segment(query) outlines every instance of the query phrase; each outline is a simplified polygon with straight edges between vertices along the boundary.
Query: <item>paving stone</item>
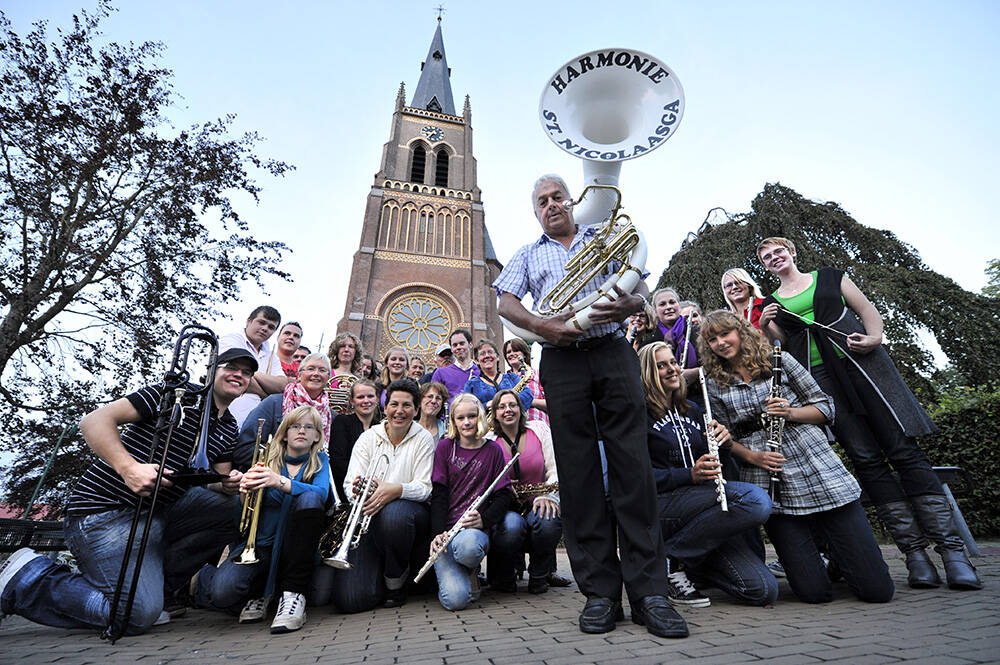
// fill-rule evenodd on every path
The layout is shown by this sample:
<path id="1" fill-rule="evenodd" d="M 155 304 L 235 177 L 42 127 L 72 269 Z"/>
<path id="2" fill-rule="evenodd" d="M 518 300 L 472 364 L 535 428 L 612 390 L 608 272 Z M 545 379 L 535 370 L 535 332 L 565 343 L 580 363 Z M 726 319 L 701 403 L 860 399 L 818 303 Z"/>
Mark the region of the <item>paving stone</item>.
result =
<path id="1" fill-rule="evenodd" d="M 197 610 L 139 637 L 127 637 L 112 646 L 91 631 L 50 629 L 13 616 L 0 624 L 0 663 L 199 665 L 236 662 L 240 665 L 317 662 L 326 665 L 438 665 L 490 663 L 494 665 L 639 665 L 665 662 L 731 665 L 742 663 L 848 665 L 875 665 L 898 662 L 948 664 L 1000 662 L 1000 544 L 981 543 L 985 556 L 976 562 L 987 587 L 981 592 L 957 592 L 946 589 L 912 590 L 905 586 L 905 562 L 894 549 L 882 548 L 898 589 L 893 602 L 877 605 L 858 602 L 844 583 L 836 585 L 834 603 L 807 606 L 795 600 L 786 582 L 781 582 L 779 602 L 771 609 L 739 606 L 718 591 L 708 590 L 714 604 L 707 608 L 680 608 L 693 634 L 685 640 L 663 640 L 625 619 L 611 634 L 589 635 L 579 632 L 576 621 L 584 600 L 574 587 L 554 589 L 543 595 L 488 593 L 472 606 L 456 614 L 444 610 L 433 595 L 411 597 L 404 607 L 341 616 L 326 608 L 310 608 L 307 625 L 296 633 L 271 637 L 268 623 L 240 627 L 227 615 Z M 558 552 L 560 570 L 570 570 L 564 552 Z"/>

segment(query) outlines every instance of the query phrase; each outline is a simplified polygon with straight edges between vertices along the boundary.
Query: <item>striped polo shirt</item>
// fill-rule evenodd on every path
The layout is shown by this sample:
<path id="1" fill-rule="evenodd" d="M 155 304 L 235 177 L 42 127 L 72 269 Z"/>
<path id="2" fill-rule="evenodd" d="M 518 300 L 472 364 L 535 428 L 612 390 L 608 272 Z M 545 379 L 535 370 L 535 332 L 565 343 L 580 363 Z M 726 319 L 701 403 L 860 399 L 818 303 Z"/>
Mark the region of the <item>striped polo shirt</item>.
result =
<path id="1" fill-rule="evenodd" d="M 120 476 L 103 459 L 97 459 L 80 478 L 70 498 L 67 513 L 73 515 L 88 514 L 136 506 L 138 497 L 127 486 Z M 142 463 L 146 463 L 152 446 L 160 401 L 164 390 L 163 384 L 145 387 L 125 397 L 141 415 L 141 420 L 124 426 L 121 435 L 122 444 L 132 457 Z M 187 391 L 182 399 L 183 421 L 175 428 L 167 457 L 166 469 L 183 470 L 192 454 L 199 432 L 201 406 L 199 397 Z M 210 409 L 207 456 L 211 463 L 231 461 L 231 455 L 237 443 L 238 431 L 235 419 L 227 411 L 220 419 L 213 399 Z M 161 487 L 157 502 L 158 506 L 168 506 L 180 498 L 187 489 L 178 487 Z M 153 462 L 158 463 L 162 455 L 166 431 L 163 432 Z M 172 395 L 169 402 L 171 409 L 174 401 Z"/>

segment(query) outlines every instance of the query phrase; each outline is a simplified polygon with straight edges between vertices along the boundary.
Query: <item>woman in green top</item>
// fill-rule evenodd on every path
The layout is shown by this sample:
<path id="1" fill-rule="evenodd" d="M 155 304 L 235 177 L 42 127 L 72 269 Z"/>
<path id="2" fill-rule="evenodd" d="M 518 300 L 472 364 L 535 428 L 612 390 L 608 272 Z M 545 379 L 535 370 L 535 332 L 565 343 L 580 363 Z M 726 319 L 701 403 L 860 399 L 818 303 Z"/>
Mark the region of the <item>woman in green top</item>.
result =
<path id="1" fill-rule="evenodd" d="M 910 587 L 925 588 L 940 586 L 940 578 L 925 550 L 931 540 L 944 561 L 948 586 L 957 589 L 982 589 L 982 584 L 966 555 L 940 481 L 913 437 L 934 433 L 937 428 L 909 390 L 882 345 L 883 320 L 874 306 L 843 271 L 826 267 L 806 274 L 797 269 L 795 245 L 786 238 L 770 237 L 758 244 L 757 255 L 764 267 L 781 281 L 777 291 L 766 299 L 760 320 L 761 329 L 770 339 L 781 339 L 784 348 L 809 370 L 821 388 L 834 399 L 836 416 L 831 429 L 853 462 L 856 475 L 907 560 Z"/>

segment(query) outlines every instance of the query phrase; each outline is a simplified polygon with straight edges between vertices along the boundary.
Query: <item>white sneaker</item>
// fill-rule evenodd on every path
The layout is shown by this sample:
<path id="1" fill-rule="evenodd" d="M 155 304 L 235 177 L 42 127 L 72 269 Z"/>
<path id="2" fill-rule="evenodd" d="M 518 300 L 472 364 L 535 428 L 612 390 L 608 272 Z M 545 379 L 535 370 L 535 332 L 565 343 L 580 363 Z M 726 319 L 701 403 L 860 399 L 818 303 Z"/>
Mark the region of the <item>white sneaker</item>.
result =
<path id="1" fill-rule="evenodd" d="M 171 619 L 170 614 L 166 611 L 161 611 L 161 612 L 157 619 L 153 622 L 152 626 L 158 626 L 170 623 Z"/>
<path id="2" fill-rule="evenodd" d="M 270 633 L 275 634 L 285 633 L 298 630 L 304 625 L 306 617 L 305 608 L 306 601 L 304 595 L 297 592 L 283 591 L 276 615 L 271 625 Z"/>
<path id="3" fill-rule="evenodd" d="M 29 548 L 25 547 L 17 550 L 0 566 L 0 595 L 2 595 L 6 587 L 17 573 L 30 561 L 41 555 Z"/>
<path id="4" fill-rule="evenodd" d="M 238 623 L 243 624 L 259 622 L 263 620 L 265 616 L 269 597 L 250 599 L 245 605 L 240 614 Z"/>

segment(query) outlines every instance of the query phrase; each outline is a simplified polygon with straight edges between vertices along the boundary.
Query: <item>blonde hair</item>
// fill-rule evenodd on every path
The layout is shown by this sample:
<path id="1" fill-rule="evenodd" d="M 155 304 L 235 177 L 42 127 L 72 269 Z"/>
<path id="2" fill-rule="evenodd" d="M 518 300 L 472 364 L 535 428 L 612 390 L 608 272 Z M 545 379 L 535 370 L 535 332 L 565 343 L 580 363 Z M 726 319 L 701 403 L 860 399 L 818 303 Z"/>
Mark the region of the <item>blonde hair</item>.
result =
<path id="1" fill-rule="evenodd" d="M 775 236 L 765 238 L 758 243 L 756 250 L 756 254 L 759 259 L 760 253 L 763 248 L 770 245 L 776 245 L 784 247 L 792 252 L 796 252 L 796 247 L 792 241 L 784 237 Z"/>
<path id="2" fill-rule="evenodd" d="M 674 295 L 674 299 L 678 301 L 678 317 L 679 319 L 680 305 L 679 307 L 680 298 L 679 294 L 675 288 L 671 287 L 667 287 L 661 288 L 653 292 L 652 297 L 648 300 L 654 309 L 654 313 L 653 322 L 660 322 L 655 308 L 658 297 L 665 292 L 669 292 Z"/>
<path id="3" fill-rule="evenodd" d="M 389 376 L 388 359 L 394 352 L 401 352 L 404 356 L 406 360 L 402 376 L 399 378 L 406 378 L 409 370 L 410 360 L 410 355 L 407 349 L 401 346 L 396 345 L 391 347 L 387 350 L 383 360 L 383 367 L 381 375 L 381 383 L 387 387 L 394 379 Z"/>
<path id="4" fill-rule="evenodd" d="M 305 420 L 315 427 L 319 435 L 317 440 L 311 446 L 302 476 L 304 482 L 308 482 L 322 467 L 318 455 L 324 441 L 324 432 L 322 419 L 317 409 L 313 406 L 303 405 L 294 409 L 285 416 L 275 432 L 269 445 L 265 465 L 280 475 L 285 464 L 284 459 L 287 452 L 287 431 L 293 425 Z"/>
<path id="5" fill-rule="evenodd" d="M 459 393 L 451 403 L 447 428 L 446 437 L 457 441 L 459 435 L 455 421 L 455 415 L 458 408 L 461 404 L 468 402 L 474 404 L 477 410 L 477 419 L 478 423 L 476 435 L 477 440 L 484 438 L 488 432 L 489 428 L 484 407 L 477 397 L 470 393 Z"/>
<path id="6" fill-rule="evenodd" d="M 742 315 L 729 297 L 725 288 L 726 278 L 731 276 L 750 287 L 750 301 L 748 305 L 752 307 L 754 298 L 764 299 L 764 296 L 758 284 L 749 274 L 745 269 L 737 267 L 728 269 L 723 273 L 720 283 L 725 301 L 730 311 L 738 315 Z"/>
<path id="7" fill-rule="evenodd" d="M 678 364 L 680 387 L 668 394 L 658 374 L 655 355 L 657 351 L 666 350 L 671 358 L 676 362 L 673 352 L 669 344 L 661 341 L 656 341 L 639 349 L 639 356 L 641 376 L 645 391 L 645 400 L 647 412 L 653 417 L 658 419 L 665 416 L 669 408 L 675 408 L 682 415 L 686 414 L 689 408 L 686 398 L 686 382 Z"/>
<path id="8" fill-rule="evenodd" d="M 715 310 L 703 318 L 697 342 L 700 360 L 706 374 L 721 385 L 730 386 L 740 380 L 730 362 L 721 358 L 712 351 L 708 340 L 718 335 L 724 335 L 733 330 L 737 330 L 740 342 L 740 348 L 733 364 L 745 368 L 754 380 L 771 378 L 771 351 L 762 334 L 745 319 L 725 310 Z"/>

